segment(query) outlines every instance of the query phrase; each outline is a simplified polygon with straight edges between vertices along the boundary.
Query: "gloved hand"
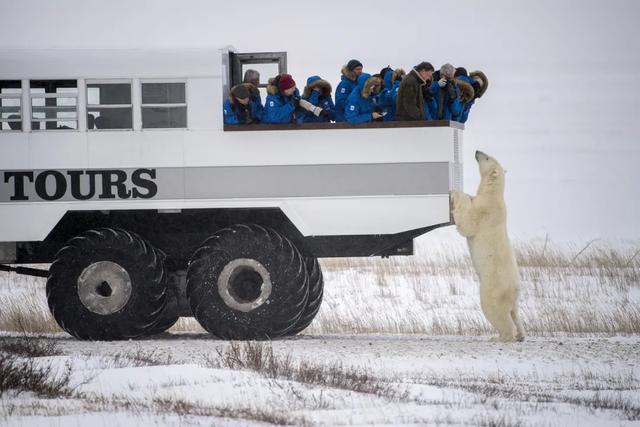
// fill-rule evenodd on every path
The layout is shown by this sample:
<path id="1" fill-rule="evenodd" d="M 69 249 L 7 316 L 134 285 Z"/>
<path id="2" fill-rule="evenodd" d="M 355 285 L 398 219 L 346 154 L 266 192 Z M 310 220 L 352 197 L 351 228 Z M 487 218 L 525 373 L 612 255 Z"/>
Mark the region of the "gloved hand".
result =
<path id="1" fill-rule="evenodd" d="M 443 77 L 438 82 L 439 87 L 444 88 L 447 84 L 447 79 Z"/>
<path id="2" fill-rule="evenodd" d="M 292 98 L 292 102 L 294 106 L 296 109 L 300 107 L 300 103 L 301 99 L 300 97 L 293 96 Z"/>
<path id="3" fill-rule="evenodd" d="M 329 118 L 331 115 L 331 110 L 329 109 L 324 109 L 320 112 L 320 116 L 325 118 Z"/>

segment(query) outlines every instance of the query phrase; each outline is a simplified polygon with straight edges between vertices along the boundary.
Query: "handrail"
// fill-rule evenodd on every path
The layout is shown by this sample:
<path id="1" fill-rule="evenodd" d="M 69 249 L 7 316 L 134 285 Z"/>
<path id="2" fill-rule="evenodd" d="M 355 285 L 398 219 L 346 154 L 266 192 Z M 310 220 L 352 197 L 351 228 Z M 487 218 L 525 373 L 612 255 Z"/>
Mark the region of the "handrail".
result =
<path id="1" fill-rule="evenodd" d="M 251 131 L 296 130 L 342 129 L 361 129 L 384 128 L 405 128 L 428 127 L 447 127 L 464 130 L 464 124 L 458 122 L 445 120 L 432 120 L 430 121 L 423 120 L 419 121 L 400 121 L 378 122 L 370 122 L 358 124 L 353 124 L 345 122 L 335 123 L 313 123 L 291 124 L 261 124 L 239 125 L 224 125 L 224 131 Z"/>

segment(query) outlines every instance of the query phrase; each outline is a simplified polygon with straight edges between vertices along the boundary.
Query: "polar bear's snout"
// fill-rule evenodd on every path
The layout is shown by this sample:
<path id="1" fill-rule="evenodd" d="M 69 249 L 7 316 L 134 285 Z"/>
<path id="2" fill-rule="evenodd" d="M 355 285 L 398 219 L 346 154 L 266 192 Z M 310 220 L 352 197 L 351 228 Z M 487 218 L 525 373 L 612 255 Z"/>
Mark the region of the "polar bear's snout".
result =
<path id="1" fill-rule="evenodd" d="M 486 154 L 480 151 L 476 151 L 475 154 L 475 158 L 477 161 L 484 160 L 489 160 L 489 156 Z"/>

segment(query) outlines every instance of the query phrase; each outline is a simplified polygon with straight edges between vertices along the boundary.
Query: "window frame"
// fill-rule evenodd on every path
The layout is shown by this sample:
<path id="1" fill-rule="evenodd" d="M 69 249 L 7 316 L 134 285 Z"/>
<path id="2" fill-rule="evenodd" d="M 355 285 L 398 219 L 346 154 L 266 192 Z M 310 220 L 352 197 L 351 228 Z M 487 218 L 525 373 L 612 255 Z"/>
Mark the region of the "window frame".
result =
<path id="1" fill-rule="evenodd" d="M 76 128 L 66 129 L 33 129 L 33 124 L 31 127 L 31 132 L 49 132 L 53 131 L 58 132 L 80 132 L 80 79 L 76 78 L 52 78 L 48 79 L 44 79 L 29 79 L 29 99 L 30 123 L 37 122 L 76 122 Z M 45 99 L 50 98 L 75 98 L 75 105 L 73 107 L 76 114 L 74 119 L 68 118 L 69 119 L 51 118 L 39 119 L 33 117 L 34 109 L 40 108 L 63 109 L 59 111 L 65 111 L 64 108 L 71 108 L 71 106 L 42 107 L 33 105 L 33 100 L 37 98 Z M 43 93 L 45 94 L 32 93 L 33 89 L 41 89 L 33 87 L 33 82 L 39 82 L 42 81 L 75 81 L 76 85 L 75 87 L 76 91 L 76 94 L 64 93 Z"/>
<path id="2" fill-rule="evenodd" d="M 189 130 L 189 91 L 188 78 L 141 78 L 139 81 L 139 101 L 140 121 L 141 131 L 178 130 Z M 182 83 L 185 87 L 185 103 L 159 103 L 147 104 L 143 103 L 142 97 L 143 85 L 146 83 Z M 143 110 L 145 107 L 150 108 L 161 108 L 184 107 L 186 116 L 185 119 L 185 127 L 152 127 L 154 128 L 144 127 Z"/>
<path id="3" fill-rule="evenodd" d="M 0 133 L 16 133 L 23 132 L 24 128 L 24 106 L 23 99 L 24 89 L 22 80 L 8 79 L 1 79 L 4 81 L 19 82 L 20 93 L 16 94 L 2 94 L 0 91 L 0 99 L 19 99 L 19 112 L 20 118 L 19 120 L 13 119 L 5 119 L 0 116 Z M 20 129 L 2 129 L 2 123 L 20 123 Z"/>
<path id="4" fill-rule="evenodd" d="M 135 124 L 134 123 L 134 98 L 133 94 L 134 88 L 134 84 L 133 79 L 85 79 L 85 112 L 88 120 L 88 115 L 91 108 L 104 108 L 108 109 L 113 108 L 131 108 L 131 128 L 97 129 L 99 128 L 90 129 L 86 125 L 86 132 L 109 132 L 134 131 Z M 129 84 L 130 88 L 130 94 L 131 104 L 89 104 L 89 84 Z"/>

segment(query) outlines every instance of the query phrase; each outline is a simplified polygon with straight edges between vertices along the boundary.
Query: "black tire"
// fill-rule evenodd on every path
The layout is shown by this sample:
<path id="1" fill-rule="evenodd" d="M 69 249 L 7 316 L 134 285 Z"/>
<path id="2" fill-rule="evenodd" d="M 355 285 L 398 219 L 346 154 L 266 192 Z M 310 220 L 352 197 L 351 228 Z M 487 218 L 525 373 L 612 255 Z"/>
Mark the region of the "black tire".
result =
<path id="1" fill-rule="evenodd" d="M 138 235 L 120 229 L 102 228 L 88 231 L 72 239 L 57 253 L 49 271 L 46 289 L 49 308 L 59 325 L 74 337 L 90 340 L 114 340 L 134 338 L 145 335 L 157 324 L 166 304 L 166 278 L 163 253 L 153 247 Z"/>
<path id="2" fill-rule="evenodd" d="M 178 303 L 177 298 L 169 288 L 167 291 L 165 308 L 162 311 L 157 322 L 150 330 L 145 333 L 145 336 L 150 336 L 160 334 L 168 330 L 179 320 Z"/>
<path id="3" fill-rule="evenodd" d="M 307 328 L 311 323 L 317 314 L 320 308 L 322 302 L 324 285 L 322 271 L 317 258 L 313 257 L 305 257 L 305 262 L 309 279 L 309 295 L 307 303 L 301 316 L 292 329 L 287 332 L 287 335 L 295 335 Z"/>
<path id="4" fill-rule="evenodd" d="M 302 313 L 308 298 L 308 278 L 303 259 L 293 244 L 285 237 L 273 230 L 256 225 L 236 225 L 219 231 L 204 242 L 191 259 L 187 273 L 187 294 L 193 315 L 207 331 L 221 339 L 269 339 L 284 335 L 295 325 Z"/>

